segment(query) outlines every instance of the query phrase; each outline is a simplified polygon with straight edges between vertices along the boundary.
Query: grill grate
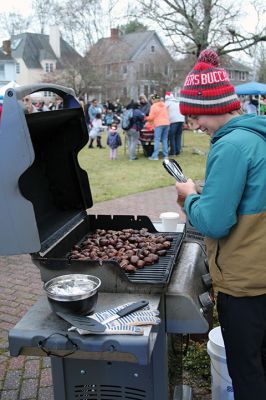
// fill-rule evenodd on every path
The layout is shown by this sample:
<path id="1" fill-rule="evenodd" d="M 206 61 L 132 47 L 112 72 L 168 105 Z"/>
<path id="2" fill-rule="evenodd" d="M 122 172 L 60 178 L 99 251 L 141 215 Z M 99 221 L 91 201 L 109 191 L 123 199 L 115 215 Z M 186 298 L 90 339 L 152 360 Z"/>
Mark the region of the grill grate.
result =
<path id="1" fill-rule="evenodd" d="M 75 386 L 74 393 L 76 400 L 111 400 L 118 399 L 139 400 L 143 400 L 147 399 L 146 391 L 137 388 L 118 386 L 108 385 L 104 385 L 88 384 L 86 385 L 81 385 Z"/>
<path id="2" fill-rule="evenodd" d="M 178 254 L 183 238 L 183 233 L 176 233 L 168 232 L 170 233 L 163 232 L 163 234 L 173 237 L 171 248 L 167 250 L 167 256 L 159 256 L 159 262 L 154 264 L 150 266 L 146 266 L 143 268 L 138 270 L 133 273 L 125 272 L 130 282 L 135 283 L 149 283 L 153 284 L 160 283 L 167 283 L 170 279 L 172 270 L 175 264 Z M 158 233 L 159 236 L 162 233 Z"/>
<path id="3" fill-rule="evenodd" d="M 156 290 L 160 287 L 165 286 L 169 283 L 173 269 L 176 264 L 177 257 L 184 238 L 185 232 L 159 232 L 155 231 L 153 226 L 149 226 L 150 219 L 145 220 L 145 217 L 139 217 L 132 222 L 130 216 L 116 216 L 112 218 L 109 216 L 102 216 L 96 219 L 91 216 L 87 218 L 70 232 L 47 253 L 43 256 L 37 253 L 32 255 L 33 262 L 38 266 L 41 272 L 42 281 L 46 282 L 58 274 L 58 270 L 64 270 L 70 273 L 83 273 L 95 275 L 105 282 L 104 290 L 112 291 L 118 284 L 121 290 L 130 290 L 130 285 L 139 285 L 139 290 L 144 290 L 145 283 L 147 287 L 145 290 Z M 172 244 L 165 256 L 160 256 L 158 262 L 150 266 L 146 266 L 131 273 L 123 270 L 115 259 L 105 260 L 75 259 L 71 259 L 69 249 L 75 245 L 79 246 L 88 236 L 96 231 L 96 229 L 104 229 L 121 230 L 125 227 L 141 230 L 144 227 L 155 236 L 163 235 L 172 237 Z"/>

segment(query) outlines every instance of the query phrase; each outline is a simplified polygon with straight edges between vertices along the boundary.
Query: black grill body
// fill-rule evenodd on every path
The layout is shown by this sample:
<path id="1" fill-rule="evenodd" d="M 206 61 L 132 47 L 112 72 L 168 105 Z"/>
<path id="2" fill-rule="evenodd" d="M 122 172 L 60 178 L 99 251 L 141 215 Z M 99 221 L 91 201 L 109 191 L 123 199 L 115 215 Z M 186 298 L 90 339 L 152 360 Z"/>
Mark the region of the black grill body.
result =
<path id="1" fill-rule="evenodd" d="M 121 292 L 127 291 L 152 292 L 161 292 L 169 282 L 172 271 L 176 263 L 180 247 L 183 241 L 184 233 L 168 233 L 173 239 L 171 244 L 171 248 L 167 250 L 167 255 L 159 257 L 159 261 L 150 266 L 147 266 L 132 273 L 129 273 L 122 270 L 117 262 L 113 260 L 108 261 L 86 260 L 71 260 L 68 256 L 70 251 L 74 245 L 80 243 L 89 234 L 94 233 L 96 229 L 106 229 L 119 230 L 131 228 L 139 230 L 146 227 L 151 232 L 158 235 L 151 222 L 146 216 L 128 216 L 118 215 L 114 216 L 106 215 L 87 215 L 81 223 L 73 230 L 69 233 L 54 247 L 44 255 L 38 253 L 32 254 L 32 260 L 37 265 L 40 270 L 42 279 L 45 282 L 56 276 L 72 273 L 82 273 L 96 275 L 102 280 L 101 291 L 108 292 L 118 291 Z"/>

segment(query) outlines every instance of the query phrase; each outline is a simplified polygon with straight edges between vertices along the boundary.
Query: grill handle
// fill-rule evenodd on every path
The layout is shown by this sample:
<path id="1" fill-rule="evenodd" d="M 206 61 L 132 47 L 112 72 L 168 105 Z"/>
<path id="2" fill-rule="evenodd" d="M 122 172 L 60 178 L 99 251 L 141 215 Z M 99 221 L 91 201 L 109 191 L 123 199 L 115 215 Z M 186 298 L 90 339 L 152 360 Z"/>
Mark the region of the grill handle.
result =
<path id="1" fill-rule="evenodd" d="M 55 93 L 60 96 L 63 100 L 64 104 L 64 108 L 79 108 L 81 107 L 76 97 L 73 89 L 65 87 L 60 85 L 52 84 L 48 84 L 40 83 L 42 84 L 27 85 L 11 89 L 7 89 L 5 95 L 11 97 L 15 91 L 17 100 L 22 100 L 26 96 L 36 92 L 43 91 L 49 91 Z"/>

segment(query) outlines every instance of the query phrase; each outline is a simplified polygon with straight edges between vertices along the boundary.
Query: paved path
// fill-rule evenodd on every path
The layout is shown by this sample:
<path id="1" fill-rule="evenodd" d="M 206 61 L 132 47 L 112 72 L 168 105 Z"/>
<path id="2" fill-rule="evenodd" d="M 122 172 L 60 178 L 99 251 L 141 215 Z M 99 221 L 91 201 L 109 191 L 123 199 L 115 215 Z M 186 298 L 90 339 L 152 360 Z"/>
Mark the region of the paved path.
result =
<path id="1" fill-rule="evenodd" d="M 9 357 L 8 342 L 8 332 L 22 317 L 26 312 L 36 301 L 42 292 L 42 284 L 38 268 L 32 264 L 29 254 L 17 256 L 0 257 L 0 272 L 1 276 L 0 287 L 0 400 L 53 400 L 53 392 L 51 376 L 50 360 L 46 357 L 20 356 L 15 358 Z M 96 204 L 89 212 L 92 214 L 131 215 L 147 215 L 152 220 L 159 220 L 159 216 L 161 212 L 170 211 L 178 211 L 178 207 L 176 203 L 176 194 L 174 186 L 158 189 Z M 184 214 L 180 210 L 181 220 L 184 220 Z"/>

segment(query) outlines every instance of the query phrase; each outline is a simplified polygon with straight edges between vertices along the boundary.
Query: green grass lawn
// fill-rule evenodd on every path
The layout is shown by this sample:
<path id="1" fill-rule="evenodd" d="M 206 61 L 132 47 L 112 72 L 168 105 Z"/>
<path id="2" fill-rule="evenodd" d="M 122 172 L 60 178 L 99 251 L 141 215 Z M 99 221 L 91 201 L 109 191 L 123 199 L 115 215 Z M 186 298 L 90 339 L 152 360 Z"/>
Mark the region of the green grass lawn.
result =
<path id="1" fill-rule="evenodd" d="M 121 134 L 123 145 L 118 148 L 118 160 L 109 160 L 109 149 L 106 145 L 106 134 L 104 134 L 102 140 L 105 149 L 94 148 L 89 150 L 86 145 L 79 154 L 79 161 L 80 165 L 88 174 L 94 203 L 117 198 L 132 194 L 149 190 L 168 186 L 174 184 L 174 180 L 166 171 L 162 165 L 162 160 L 156 161 L 149 161 L 143 154 L 143 150 L 141 144 L 139 147 L 136 161 L 129 161 L 124 143 L 125 143 L 125 135 Z M 206 157 L 209 147 L 209 137 L 201 133 L 194 133 L 191 131 L 185 131 L 183 139 L 183 148 L 182 152 L 179 156 L 175 157 L 181 166 L 185 175 L 195 180 L 204 178 Z"/>

